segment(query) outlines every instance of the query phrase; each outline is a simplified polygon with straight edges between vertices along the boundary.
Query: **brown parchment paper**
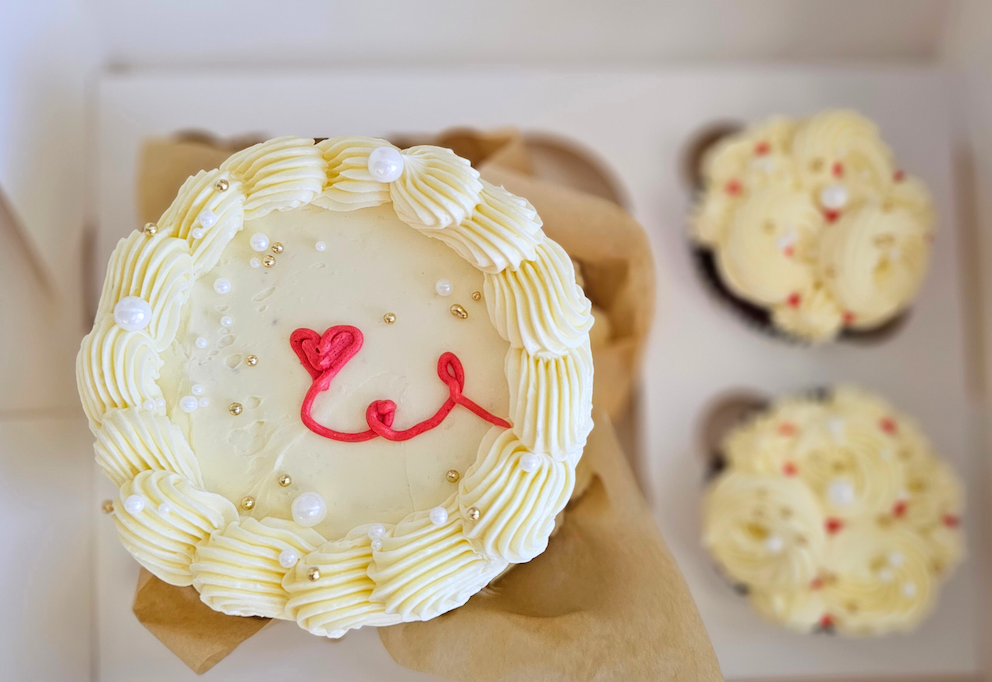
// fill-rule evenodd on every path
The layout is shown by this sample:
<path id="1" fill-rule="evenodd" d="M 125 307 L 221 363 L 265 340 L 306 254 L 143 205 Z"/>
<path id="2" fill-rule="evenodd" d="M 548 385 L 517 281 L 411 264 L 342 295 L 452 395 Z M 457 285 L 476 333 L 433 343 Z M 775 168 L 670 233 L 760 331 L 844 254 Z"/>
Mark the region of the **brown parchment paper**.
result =
<path id="1" fill-rule="evenodd" d="M 596 425 L 579 466 L 586 493 L 572 502 L 547 551 L 528 564 L 518 566 L 463 607 L 431 621 L 380 629 L 381 639 L 392 657 L 403 666 L 457 680 L 721 680 L 718 665 L 688 590 L 657 529 L 616 438 L 609 416 L 626 413 L 654 309 L 654 273 L 650 245 L 641 227 L 620 206 L 607 181 L 594 191 L 597 168 L 583 176 L 582 191 L 539 177 L 525 139 L 513 131 L 481 132 L 458 130 L 433 139 L 394 139 L 402 146 L 427 142 L 448 146 L 473 163 L 486 179 L 530 200 L 544 220 L 544 231 L 580 263 L 588 297 L 608 316 L 612 334 L 594 345 Z M 175 588 L 143 573 L 133 608 L 140 621 L 194 670 L 203 673 L 267 622 L 226 616 L 203 606 L 192 588 Z M 140 163 L 139 204 L 142 222 L 156 220 L 168 207 L 186 176 L 218 166 L 236 149 L 264 138 L 222 143 L 198 134 L 146 142 Z M 566 171 L 543 174 L 560 181 L 575 176 Z"/>

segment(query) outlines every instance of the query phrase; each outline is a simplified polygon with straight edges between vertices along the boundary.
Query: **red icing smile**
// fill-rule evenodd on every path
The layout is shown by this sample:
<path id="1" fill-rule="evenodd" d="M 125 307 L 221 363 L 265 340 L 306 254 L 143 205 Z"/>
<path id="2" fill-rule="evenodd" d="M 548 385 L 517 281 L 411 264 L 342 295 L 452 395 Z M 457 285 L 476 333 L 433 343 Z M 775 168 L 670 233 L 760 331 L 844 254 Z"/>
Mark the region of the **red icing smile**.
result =
<path id="1" fill-rule="evenodd" d="M 360 442 L 370 440 L 380 436 L 391 441 L 408 440 L 440 425 L 456 405 L 461 405 L 486 421 L 505 428 L 512 427 L 508 422 L 490 413 L 463 395 L 465 376 L 461 361 L 451 352 L 442 353 L 438 361 L 438 376 L 449 388 L 449 397 L 432 416 L 407 429 L 397 430 L 392 428 L 396 411 L 396 404 L 389 399 L 372 401 L 365 412 L 369 430 L 352 433 L 332 430 L 317 423 L 311 416 L 312 405 L 319 393 L 328 389 L 333 378 L 362 349 L 363 333 L 354 326 L 341 325 L 329 328 L 322 335 L 311 329 L 301 328 L 291 333 L 290 344 L 313 380 L 301 406 L 301 417 L 305 425 L 316 434 L 336 441 L 347 442 Z"/>

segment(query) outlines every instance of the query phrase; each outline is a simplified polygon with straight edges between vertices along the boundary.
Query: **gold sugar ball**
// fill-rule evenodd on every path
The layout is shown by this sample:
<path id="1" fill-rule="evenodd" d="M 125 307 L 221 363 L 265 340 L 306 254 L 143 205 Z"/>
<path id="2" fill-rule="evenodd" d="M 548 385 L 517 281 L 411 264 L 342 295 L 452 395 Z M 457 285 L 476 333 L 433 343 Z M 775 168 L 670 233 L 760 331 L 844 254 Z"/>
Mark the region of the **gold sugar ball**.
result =
<path id="1" fill-rule="evenodd" d="M 445 477 L 447 481 L 452 483 L 457 482 L 460 478 L 460 474 L 456 469 L 451 469 L 446 472 Z"/>
<path id="2" fill-rule="evenodd" d="M 219 192 L 226 192 L 229 188 L 229 184 L 228 180 L 222 178 L 217 180 L 214 186 L 215 190 Z"/>
<path id="3" fill-rule="evenodd" d="M 320 571 L 318 567 L 311 567 L 307 572 L 307 577 L 312 583 L 320 579 L 321 575 Z"/>
<path id="4" fill-rule="evenodd" d="M 453 304 L 449 309 L 452 315 L 460 319 L 468 319 L 468 313 L 464 307 L 459 304 Z"/>
<path id="5" fill-rule="evenodd" d="M 472 300 L 475 301 L 480 301 L 482 298 L 482 293 L 479 291 L 474 291 L 471 295 Z"/>
<path id="6" fill-rule="evenodd" d="M 154 236 L 158 231 L 158 226 L 154 223 L 150 222 L 145 224 L 142 230 L 146 236 Z"/>
<path id="7" fill-rule="evenodd" d="M 284 487 L 288 487 L 292 482 L 291 476 L 287 474 L 283 474 L 278 478 L 278 482 L 280 486 Z"/>
<path id="8" fill-rule="evenodd" d="M 113 513 L 114 509 L 114 501 L 110 499 L 107 499 L 102 502 L 101 509 L 104 514 L 109 514 Z"/>
<path id="9" fill-rule="evenodd" d="M 284 250 L 284 246 L 279 242 L 274 242 L 271 247 L 272 252 L 276 254 L 281 254 Z"/>
<path id="10" fill-rule="evenodd" d="M 251 354 L 245 357 L 245 362 L 248 366 L 253 367 L 257 365 L 259 361 L 258 356 Z"/>
<path id="11" fill-rule="evenodd" d="M 246 496 L 242 498 L 240 503 L 243 508 L 247 510 L 251 510 L 255 505 L 255 499 L 251 496 Z"/>
<path id="12" fill-rule="evenodd" d="M 384 314 L 383 319 L 386 324 L 391 324 L 395 323 L 396 319 L 396 315 L 391 312 Z"/>
<path id="13" fill-rule="evenodd" d="M 266 268 L 271 268 L 276 264 L 276 259 L 271 255 L 266 255 L 263 259 L 263 263 Z"/>
<path id="14" fill-rule="evenodd" d="M 234 416 L 240 415 L 243 410 L 243 405 L 237 402 L 232 402 L 229 406 L 229 413 Z"/>
<path id="15" fill-rule="evenodd" d="M 479 509 L 474 507 L 472 507 L 466 510 L 466 515 L 469 519 L 473 521 L 477 521 L 480 517 L 481 513 Z"/>

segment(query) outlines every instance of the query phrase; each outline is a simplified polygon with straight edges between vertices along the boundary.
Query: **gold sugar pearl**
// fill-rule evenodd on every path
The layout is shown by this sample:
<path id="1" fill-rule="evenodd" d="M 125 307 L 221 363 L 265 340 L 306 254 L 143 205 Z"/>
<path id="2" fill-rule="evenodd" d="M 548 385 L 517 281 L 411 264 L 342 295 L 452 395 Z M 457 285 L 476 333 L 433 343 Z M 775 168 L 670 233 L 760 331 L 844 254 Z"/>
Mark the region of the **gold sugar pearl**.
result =
<path id="1" fill-rule="evenodd" d="M 246 365 L 253 367 L 257 365 L 259 361 L 258 357 L 253 354 L 249 354 L 251 355 L 246 356 L 245 361 Z"/>
<path id="2" fill-rule="evenodd" d="M 887 248 L 893 246 L 895 242 L 894 236 L 890 234 L 882 234 L 874 237 L 873 242 L 877 247 L 882 248 Z"/>
<path id="3" fill-rule="evenodd" d="M 482 294 L 480 291 L 476 291 L 471 294 L 472 301 L 480 301 L 482 298 Z"/>
<path id="4" fill-rule="evenodd" d="M 473 521 L 477 521 L 480 517 L 481 513 L 479 509 L 474 507 L 472 507 L 466 510 L 466 515 L 469 519 Z"/>
<path id="5" fill-rule="evenodd" d="M 278 482 L 280 486 L 284 487 L 288 487 L 292 482 L 292 477 L 287 474 L 283 474 L 278 478 Z"/>
<path id="6" fill-rule="evenodd" d="M 814 172 L 818 172 L 822 170 L 825 164 L 824 160 L 819 157 L 813 159 L 810 163 L 810 170 Z"/>
<path id="7" fill-rule="evenodd" d="M 460 478 L 460 474 L 457 470 L 451 469 L 446 472 L 445 477 L 447 481 L 452 483 L 457 482 Z"/>
<path id="8" fill-rule="evenodd" d="M 246 496 L 242 498 L 240 503 L 243 508 L 247 510 L 251 510 L 255 505 L 255 499 L 251 496 Z"/>
<path id="9" fill-rule="evenodd" d="M 396 314 L 390 312 L 383 315 L 383 321 L 387 324 L 391 324 L 395 323 L 396 319 Z"/>
<path id="10" fill-rule="evenodd" d="M 106 499 L 108 500 L 104 500 L 101 506 L 101 509 L 104 514 L 109 514 L 113 513 L 114 509 L 114 501 L 110 499 Z"/>
<path id="11" fill-rule="evenodd" d="M 158 231 L 158 227 L 155 223 L 149 222 L 144 225 L 142 232 L 147 236 L 154 236 Z"/>
<path id="12" fill-rule="evenodd" d="M 281 254 L 284 250 L 284 246 L 279 242 L 272 243 L 271 249 L 274 254 Z"/>
<path id="13" fill-rule="evenodd" d="M 468 319 L 468 313 L 464 307 L 459 304 L 453 304 L 449 309 L 452 315 L 460 319 Z"/>
<path id="14" fill-rule="evenodd" d="M 243 410 L 243 405 L 237 402 L 232 402 L 229 406 L 229 414 L 236 416 L 241 414 Z"/>
<path id="15" fill-rule="evenodd" d="M 318 567 L 311 567 L 307 572 L 307 577 L 312 583 L 320 579 L 321 575 L 320 571 Z"/>
<path id="16" fill-rule="evenodd" d="M 271 268 L 276 264 L 276 259 L 271 255 L 266 255 L 263 259 L 263 263 L 266 268 Z"/>
<path id="17" fill-rule="evenodd" d="M 214 186 L 215 190 L 219 192 L 226 192 L 229 188 L 229 184 L 228 180 L 222 178 L 217 180 Z"/>

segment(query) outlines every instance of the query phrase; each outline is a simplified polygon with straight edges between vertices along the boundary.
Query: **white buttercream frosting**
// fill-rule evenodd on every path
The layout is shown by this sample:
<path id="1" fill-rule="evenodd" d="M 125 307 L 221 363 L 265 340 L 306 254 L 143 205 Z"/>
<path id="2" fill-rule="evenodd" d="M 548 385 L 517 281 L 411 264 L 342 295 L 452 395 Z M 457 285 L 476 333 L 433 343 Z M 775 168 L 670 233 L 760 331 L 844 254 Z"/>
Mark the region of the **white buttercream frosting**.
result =
<path id="1" fill-rule="evenodd" d="M 451 150 L 432 146 L 417 146 L 403 152 L 404 165 L 402 176 L 390 185 L 390 194 L 397 216 L 409 225 L 422 229 L 441 229 L 460 223 L 472 214 L 479 203 L 483 186 L 479 178 L 479 174 L 468 161 L 457 156 Z"/>
<path id="2" fill-rule="evenodd" d="M 222 496 L 202 490 L 177 473 L 149 470 L 141 473 L 121 486 L 119 499 L 114 504 L 114 517 L 121 541 L 135 559 L 157 577 L 170 584 L 183 586 L 192 584 L 193 576 L 190 569 L 197 544 L 212 532 L 238 519 L 238 514 L 233 504 Z M 144 507 L 136 513 L 130 513 L 123 502 L 134 495 L 140 496 Z"/>
<path id="3" fill-rule="evenodd" d="M 283 617 L 289 596 L 281 583 L 288 569 L 280 564 L 280 555 L 288 551 L 301 558 L 326 542 L 317 532 L 280 519 L 267 518 L 259 521 L 249 517 L 214 531 L 203 541 L 198 544 L 190 569 L 193 577 L 192 584 L 200 592 L 201 600 L 215 610 L 231 615 L 242 616 Z"/>
<path id="4" fill-rule="evenodd" d="M 220 166 L 220 173 L 229 173 L 242 181 L 247 199 L 244 206 L 245 220 L 259 219 L 273 210 L 284 211 L 308 204 L 322 191 L 327 178 L 327 163 L 321 153 L 312 140 L 290 137 L 281 137 L 257 144 L 233 155 Z"/>
<path id="5" fill-rule="evenodd" d="M 792 398 L 781 401 L 731 431 L 721 444 L 728 465 L 708 490 L 704 510 L 704 544 L 731 580 L 747 585 L 752 606 L 766 617 L 800 631 L 826 627 L 857 637 L 911 629 L 930 611 L 941 581 L 964 557 L 964 536 L 959 526 L 964 494 L 959 479 L 934 453 L 917 425 L 879 398 L 853 387 L 839 387 L 824 398 Z M 797 546 L 790 539 L 798 526 L 806 540 Z"/>
<path id="6" fill-rule="evenodd" d="M 736 297 L 770 311 L 772 325 L 808 343 L 832 340 L 844 327 L 863 330 L 878 327 L 909 308 L 926 274 L 935 215 L 931 198 L 922 182 L 893 167 L 891 152 L 880 138 L 875 123 L 852 111 L 827 111 L 796 123 L 778 118 L 722 140 L 707 153 L 703 165 L 705 188 L 691 218 L 691 238 L 713 255 L 722 281 Z"/>
<path id="7" fill-rule="evenodd" d="M 373 179 L 368 169 L 368 158 L 372 151 L 383 146 L 392 147 L 386 140 L 375 138 L 353 137 L 339 137 L 322 140 L 316 146 L 321 152 L 327 164 L 327 181 L 322 193 L 314 199 L 313 204 L 331 210 L 348 211 L 380 205 L 390 201 L 389 185 Z"/>
<path id="8" fill-rule="evenodd" d="M 202 486 L 202 478 L 198 462 L 180 429 L 164 415 L 138 407 L 112 410 L 107 413 L 101 426 L 96 432 L 96 442 L 94 446 L 97 461 L 111 480 L 119 487 L 142 471 L 151 470 L 171 471 L 180 474 L 197 485 Z"/>

